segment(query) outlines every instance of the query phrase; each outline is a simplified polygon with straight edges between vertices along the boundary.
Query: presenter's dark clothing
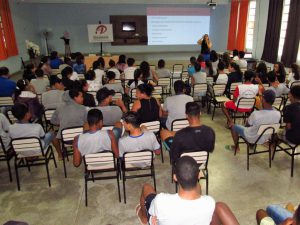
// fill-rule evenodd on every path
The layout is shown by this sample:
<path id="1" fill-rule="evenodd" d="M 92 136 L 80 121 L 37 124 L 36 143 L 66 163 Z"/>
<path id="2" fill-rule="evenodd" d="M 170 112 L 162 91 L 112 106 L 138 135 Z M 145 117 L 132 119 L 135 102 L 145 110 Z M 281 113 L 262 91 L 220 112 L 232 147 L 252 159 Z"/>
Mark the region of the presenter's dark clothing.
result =
<path id="1" fill-rule="evenodd" d="M 154 121 L 160 120 L 159 119 L 159 107 L 155 98 L 151 97 L 150 99 L 144 99 L 140 100 L 141 107 L 137 112 L 139 116 L 141 124 L 142 123 Z"/>
<path id="2" fill-rule="evenodd" d="M 209 54 L 210 52 L 210 50 L 208 46 L 206 41 L 204 39 L 201 44 L 201 54 Z"/>

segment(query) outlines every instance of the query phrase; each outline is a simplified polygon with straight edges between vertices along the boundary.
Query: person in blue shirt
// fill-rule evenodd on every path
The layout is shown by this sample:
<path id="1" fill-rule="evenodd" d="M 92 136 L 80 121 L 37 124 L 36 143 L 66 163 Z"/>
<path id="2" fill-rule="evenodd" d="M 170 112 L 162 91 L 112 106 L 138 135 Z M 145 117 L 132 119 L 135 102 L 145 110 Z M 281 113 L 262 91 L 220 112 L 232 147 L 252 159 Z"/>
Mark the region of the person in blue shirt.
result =
<path id="1" fill-rule="evenodd" d="M 193 76 L 193 75 L 196 71 L 195 72 L 195 67 L 194 66 L 196 62 L 196 58 L 193 56 L 191 57 L 190 58 L 190 64 L 187 70 L 189 75 L 189 76 Z"/>
<path id="2" fill-rule="evenodd" d="M 13 81 L 9 79 L 9 69 L 6 67 L 0 67 L 0 97 L 11 97 L 13 94 L 16 88 L 16 83 Z"/>
<path id="3" fill-rule="evenodd" d="M 84 56 L 81 54 L 76 57 L 76 62 L 77 63 L 73 64 L 73 69 L 76 73 L 81 74 L 85 74 L 86 72 L 86 67 L 84 63 Z"/>
<path id="4" fill-rule="evenodd" d="M 62 63 L 63 64 L 65 63 L 58 57 L 58 53 L 56 51 L 52 51 L 54 52 L 51 52 L 50 59 L 50 65 L 52 69 L 59 69 L 59 67 Z"/>

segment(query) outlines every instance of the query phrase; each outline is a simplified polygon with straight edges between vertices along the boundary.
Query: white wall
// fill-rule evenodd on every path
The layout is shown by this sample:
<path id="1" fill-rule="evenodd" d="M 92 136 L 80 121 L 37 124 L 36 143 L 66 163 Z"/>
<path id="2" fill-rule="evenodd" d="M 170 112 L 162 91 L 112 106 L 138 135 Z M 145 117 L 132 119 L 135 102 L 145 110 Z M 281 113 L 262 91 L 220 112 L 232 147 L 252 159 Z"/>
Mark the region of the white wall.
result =
<path id="1" fill-rule="evenodd" d="M 27 39 L 36 43 L 40 45 L 40 38 L 38 34 L 38 22 L 36 10 L 38 5 L 26 4 L 20 4 L 15 1 L 17 0 L 10 0 L 9 2 L 12 16 L 17 43 L 19 54 L 18 56 L 10 57 L 6 60 L 0 61 L 0 66 L 4 66 L 8 67 L 11 73 L 15 73 L 21 69 L 21 62 L 20 57 L 23 57 L 23 60 L 28 60 L 29 58 L 26 48 L 25 44 L 25 40 Z"/>

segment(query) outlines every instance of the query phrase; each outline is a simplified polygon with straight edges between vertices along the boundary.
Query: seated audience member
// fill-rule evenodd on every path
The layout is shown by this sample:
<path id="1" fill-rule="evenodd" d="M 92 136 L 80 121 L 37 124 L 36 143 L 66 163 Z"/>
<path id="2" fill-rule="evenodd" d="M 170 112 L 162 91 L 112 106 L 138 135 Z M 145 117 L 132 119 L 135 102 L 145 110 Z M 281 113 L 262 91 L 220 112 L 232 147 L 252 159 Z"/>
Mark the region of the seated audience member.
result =
<path id="1" fill-rule="evenodd" d="M 214 70 L 214 69 L 211 62 L 207 60 L 206 62 L 205 60 L 205 72 L 208 78 L 209 77 L 214 77 L 212 76 L 216 75 L 216 70 Z"/>
<path id="2" fill-rule="evenodd" d="M 155 154 L 159 154 L 160 152 L 160 146 L 154 133 L 146 130 L 142 130 L 140 127 L 140 120 L 137 113 L 135 112 L 130 111 L 126 113 L 125 113 L 123 117 L 122 116 L 123 122 L 123 123 L 125 130 L 130 134 L 127 136 L 121 137 L 119 140 L 119 157 L 123 157 L 124 153 L 127 152 L 134 152 L 142 150 L 150 150 L 155 152 Z M 146 165 L 140 165 L 142 167 Z"/>
<path id="3" fill-rule="evenodd" d="M 26 104 L 18 103 L 16 103 L 12 108 L 12 113 L 14 116 L 18 121 L 9 127 L 9 135 L 11 139 L 33 137 L 39 138 L 41 140 L 42 146 L 45 149 L 52 143 L 56 149 L 59 159 L 61 159 L 61 150 L 59 142 L 58 142 L 54 139 L 55 135 L 54 133 L 50 132 L 49 132 L 45 134 L 43 127 L 39 124 L 35 123 L 29 123 L 32 119 L 29 109 Z"/>
<path id="4" fill-rule="evenodd" d="M 277 80 L 281 83 L 285 83 L 286 75 L 286 73 L 283 63 L 279 62 L 276 62 L 274 65 L 274 71 L 276 74 Z"/>
<path id="5" fill-rule="evenodd" d="M 195 66 L 194 68 L 195 64 L 196 63 L 197 63 L 196 59 L 193 55 L 191 58 L 190 56 L 190 65 L 189 65 L 187 70 L 190 77 L 191 76 L 196 72 L 195 70 Z"/>
<path id="6" fill-rule="evenodd" d="M 174 88 L 175 94 L 174 96 L 170 96 L 166 98 L 163 106 L 163 112 L 164 116 L 168 116 L 167 117 L 166 125 L 167 129 L 171 130 L 171 125 L 174 120 L 178 119 L 182 119 L 186 118 L 185 109 L 185 107 L 186 103 L 191 102 L 193 101 L 193 97 L 190 96 L 185 94 L 185 85 L 183 81 L 179 80 L 174 82 Z"/>
<path id="7" fill-rule="evenodd" d="M 65 64 L 64 63 L 58 56 L 58 52 L 54 51 L 52 53 L 51 51 L 50 58 L 50 65 L 52 69 L 59 69 L 59 67 L 61 64 Z"/>
<path id="8" fill-rule="evenodd" d="M 30 64 L 26 65 L 23 73 L 23 79 L 27 80 L 29 83 L 32 79 L 36 79 L 36 77 L 35 72 L 37 68 L 35 67 L 33 63 L 28 63 Z"/>
<path id="9" fill-rule="evenodd" d="M 76 58 L 78 54 L 76 53 L 71 53 L 70 57 L 71 59 L 71 65 L 72 63 L 71 67 L 73 68 L 73 66 L 76 62 Z"/>
<path id="10" fill-rule="evenodd" d="M 62 78 L 62 82 L 65 88 L 65 90 L 70 90 L 76 88 L 77 88 L 76 82 L 70 79 L 73 73 L 73 69 L 71 67 L 68 67 L 64 68 L 61 72 Z"/>
<path id="11" fill-rule="evenodd" d="M 276 97 L 280 97 L 289 93 L 289 87 L 288 89 L 284 83 L 279 83 L 276 78 L 276 75 L 274 71 L 270 71 L 268 74 L 268 80 L 270 84 L 270 87 L 266 88 L 274 91 L 276 95 Z"/>
<path id="12" fill-rule="evenodd" d="M 136 69 L 136 67 L 134 65 L 135 61 L 134 58 L 129 58 L 127 59 L 127 63 L 128 67 L 124 70 L 124 78 L 127 80 L 133 80 L 134 78 L 134 73 Z"/>
<path id="13" fill-rule="evenodd" d="M 261 209 L 257 211 L 256 215 L 257 225 L 299 225 L 300 221 L 300 204 L 296 210 L 294 210 L 294 206 L 290 205 L 292 204 L 287 204 L 286 208 L 281 207 L 283 206 L 277 205 L 269 205 L 266 209 L 266 210 Z"/>
<path id="14" fill-rule="evenodd" d="M 292 82 L 299 81 L 300 79 L 300 69 L 299 65 L 298 65 L 295 63 L 294 62 L 291 66 L 290 72 L 288 78 L 287 77 L 288 86 L 291 87 L 291 85 L 294 83 Z"/>
<path id="15" fill-rule="evenodd" d="M 239 58 L 238 63 L 240 67 L 241 68 L 245 68 L 246 70 L 247 66 L 247 61 L 244 59 L 245 53 L 244 51 L 239 51 Z"/>
<path id="16" fill-rule="evenodd" d="M 51 90 L 48 91 L 43 93 L 42 96 L 42 104 L 44 105 L 45 109 L 55 109 L 64 104 L 62 96 L 63 96 L 64 92 L 64 88 L 65 88 L 60 79 L 56 76 L 50 76 L 50 84 Z"/>
<path id="17" fill-rule="evenodd" d="M 139 84 L 141 85 L 137 86 L 136 95 L 137 99 L 133 104 L 131 111 L 137 112 L 138 115 L 141 123 L 156 121 L 162 116 L 162 113 L 160 103 L 156 98 L 152 97 L 152 94 L 154 90 L 153 86 L 149 84 Z"/>
<path id="18" fill-rule="evenodd" d="M 291 102 L 291 104 L 286 106 L 283 111 L 283 120 L 286 124 L 286 128 L 285 139 L 290 142 L 294 144 L 300 144 L 300 128 L 299 130 L 300 124 L 300 116 L 299 118 L 300 112 L 300 86 L 296 85 L 291 88 L 289 95 L 289 98 Z"/>
<path id="19" fill-rule="evenodd" d="M 147 222 L 152 225 L 156 224 L 185 225 L 193 225 L 197 224 L 206 225 L 210 225 L 211 223 L 216 204 L 214 199 L 212 197 L 201 194 L 201 188 L 198 181 L 200 177 L 199 166 L 193 158 L 188 156 L 183 156 L 176 161 L 173 178 L 179 185 L 179 189 L 178 193 L 174 194 L 163 193 L 157 194 L 154 189 L 150 184 L 145 184 L 143 187 L 140 199 L 140 203 L 136 210 L 137 215 L 142 224 L 148 224 Z"/>
<path id="20" fill-rule="evenodd" d="M 34 88 L 37 94 L 41 94 L 47 91 L 47 89 L 49 86 L 49 79 L 44 79 L 44 74 L 43 70 L 39 69 L 38 68 L 35 72 L 36 76 L 36 79 L 32 79 L 30 83 L 31 83 L 31 84 Z"/>
<path id="21" fill-rule="evenodd" d="M 101 84 L 99 80 L 96 79 L 96 74 L 94 70 L 90 70 L 86 72 L 85 77 L 86 80 L 89 86 L 88 91 L 97 91 L 101 88 Z"/>
<path id="22" fill-rule="evenodd" d="M 109 67 L 110 67 L 107 72 L 108 74 L 108 72 L 112 72 L 115 73 L 115 79 L 119 79 L 121 78 L 120 76 L 120 72 L 116 67 L 115 61 L 111 59 L 110 61 L 109 59 Z"/>
<path id="23" fill-rule="evenodd" d="M 101 85 L 103 81 L 105 76 L 105 72 L 103 68 L 103 66 L 102 68 L 99 61 L 95 61 L 94 63 L 93 61 L 93 69 L 95 73 L 96 78 L 94 79 L 97 80 L 100 84 Z"/>
<path id="24" fill-rule="evenodd" d="M 250 143 L 254 143 L 259 136 L 257 133 L 258 130 L 261 125 L 272 124 L 279 123 L 281 117 L 280 112 L 272 107 L 272 103 L 273 104 L 276 97 L 275 92 L 271 90 L 267 90 L 263 92 L 262 99 L 262 103 L 263 109 L 252 112 L 247 122 L 247 127 L 235 124 L 231 124 L 231 130 L 232 136 L 234 143 L 233 149 L 229 146 L 228 148 L 234 150 L 235 148 L 239 151 L 238 137 L 241 136 L 246 139 Z M 270 137 L 270 135 L 263 135 L 259 140 L 258 144 L 262 144 L 266 142 Z"/>
<path id="25" fill-rule="evenodd" d="M 237 49 L 234 49 L 232 55 L 233 53 L 233 59 L 232 60 L 237 63 L 239 59 L 239 53 Z"/>
<path id="26" fill-rule="evenodd" d="M 89 85 L 87 81 L 85 80 L 81 80 L 79 81 L 80 85 L 80 89 L 82 93 L 83 97 L 83 105 L 89 107 L 95 107 L 96 105 L 94 97 L 92 94 L 88 93 L 89 87 Z"/>
<path id="27" fill-rule="evenodd" d="M 162 59 L 161 58 L 158 62 L 158 69 L 156 71 L 158 78 L 170 78 L 171 76 L 171 72 L 167 69 L 165 67 L 165 61 Z"/>
<path id="28" fill-rule="evenodd" d="M 122 99 L 117 99 L 114 103 L 112 100 L 112 96 L 114 96 L 115 92 L 104 87 L 97 92 L 96 96 L 98 103 L 97 109 L 101 110 L 101 111 L 103 115 L 103 125 L 108 126 L 113 126 L 115 123 L 120 121 L 123 113 L 127 112 L 127 109 Z M 113 102 L 115 105 L 112 105 Z"/>
<path id="29" fill-rule="evenodd" d="M 197 63 L 194 65 L 195 69 L 195 73 L 193 75 L 191 80 L 192 84 L 192 85 L 200 83 L 207 83 L 206 78 L 207 80 L 207 75 L 206 73 L 201 71 L 201 67 L 199 63 Z"/>
<path id="30" fill-rule="evenodd" d="M 228 75 L 224 72 L 225 66 L 224 62 L 220 61 L 218 64 L 218 73 L 216 81 L 216 84 L 227 84 L 228 79 Z"/>
<path id="31" fill-rule="evenodd" d="M 254 72 L 249 70 L 245 72 L 244 77 L 244 83 L 237 86 L 233 94 L 233 100 L 225 102 L 222 106 L 223 113 L 224 113 L 227 118 L 227 124 L 228 126 L 232 125 L 232 120 L 229 114 L 228 110 L 237 110 L 240 112 L 249 112 L 253 109 L 251 108 L 237 108 L 239 100 L 242 98 L 255 98 L 256 96 L 259 92 L 259 86 L 251 83 L 254 77 Z"/>
<path id="32" fill-rule="evenodd" d="M 56 139 L 60 140 L 61 138 L 61 131 L 66 128 L 74 127 L 79 126 L 84 126 L 87 120 L 87 110 L 83 104 L 83 96 L 82 92 L 76 89 L 71 89 L 73 90 L 66 91 L 63 96 L 63 100 L 65 104 L 57 108 L 52 116 L 51 121 L 52 124 L 59 126 L 59 128 L 58 132 L 56 136 Z"/>
<path id="33" fill-rule="evenodd" d="M 242 73 L 238 64 L 233 62 L 232 64 L 231 62 L 229 69 L 230 73 L 228 75 L 228 80 L 226 88 L 226 93 L 230 93 L 230 88 L 232 83 L 240 82 L 244 81 L 242 80 L 243 78 L 243 73 Z"/>
<path id="34" fill-rule="evenodd" d="M 44 108 L 42 104 L 39 101 L 34 88 L 29 84 L 27 80 L 20 80 L 17 82 L 17 86 L 14 97 L 15 97 L 15 103 L 23 103 L 27 105 L 31 114 L 31 117 L 33 121 L 41 119 L 42 116 L 44 112 Z"/>
<path id="35" fill-rule="evenodd" d="M 144 84 L 145 83 L 141 80 L 143 79 L 141 70 L 140 69 L 136 69 L 134 72 L 134 78 L 133 80 L 129 80 L 125 90 L 126 92 L 126 94 L 130 95 L 130 91 L 133 89 L 137 88 L 140 84 Z"/>
<path id="36" fill-rule="evenodd" d="M 187 102 L 185 108 L 186 117 L 189 122 L 189 126 L 180 130 L 176 132 L 172 131 L 164 130 L 161 131 L 161 138 L 164 142 L 166 146 L 170 151 L 171 162 L 174 164 L 181 154 L 185 152 L 200 151 L 204 151 L 211 152 L 214 150 L 215 142 L 215 133 L 212 128 L 202 124 L 200 118 L 200 107 L 198 103 L 194 102 Z"/>
<path id="37" fill-rule="evenodd" d="M 146 83 L 147 81 L 152 80 L 155 82 L 159 81 L 158 80 L 158 77 L 155 71 L 150 69 L 150 66 L 148 62 L 144 61 L 140 63 L 140 69 L 142 72 L 143 77 L 143 81 Z"/>
<path id="38" fill-rule="evenodd" d="M 15 81 L 9 79 L 10 77 L 9 73 L 9 69 L 6 67 L 0 67 L 0 97 L 12 97 L 13 93 L 14 94 L 16 87 L 16 82 L 13 82 Z"/>
<path id="39" fill-rule="evenodd" d="M 204 56 L 201 54 L 199 54 L 197 58 L 197 63 L 199 63 L 201 67 L 202 70 L 205 70 L 206 66 Z"/>
<path id="40" fill-rule="evenodd" d="M 64 64 L 69 65 L 67 66 L 73 67 L 74 63 L 73 62 L 71 59 L 71 58 L 65 56 L 64 59 Z"/>
<path id="41" fill-rule="evenodd" d="M 108 83 L 103 86 L 110 90 L 114 90 L 115 92 L 119 92 L 123 94 L 124 94 L 124 89 L 121 83 L 116 83 L 116 75 L 113 71 L 109 71 L 105 74 L 107 74 L 108 82 Z"/>
<path id="42" fill-rule="evenodd" d="M 47 56 L 45 56 L 41 58 L 41 62 L 40 63 L 39 68 L 43 70 L 44 74 L 50 76 L 52 74 L 52 70 L 50 64 L 50 58 Z"/>
<path id="43" fill-rule="evenodd" d="M 216 51 L 214 50 L 213 49 L 210 53 L 210 59 L 214 73 L 215 74 L 216 74 L 217 68 L 219 61 L 219 57 Z"/>
<path id="44" fill-rule="evenodd" d="M 124 72 L 124 71 L 128 66 L 126 63 L 126 56 L 124 55 L 120 55 L 119 58 L 118 63 L 117 61 L 116 67 L 120 72 Z"/>
<path id="45" fill-rule="evenodd" d="M 82 159 L 82 157 L 88 154 L 98 153 L 103 151 L 110 150 L 115 154 L 115 158 L 119 156 L 119 152 L 117 142 L 114 134 L 112 130 L 101 130 L 103 126 L 103 116 L 100 110 L 96 109 L 91 109 L 88 113 L 87 120 L 89 127 L 88 131 L 81 134 L 74 139 L 73 146 L 74 151 L 73 156 L 73 165 L 76 167 L 80 166 Z"/>
<path id="46" fill-rule="evenodd" d="M 256 73 L 257 77 L 261 80 L 263 84 L 267 84 L 268 82 L 267 71 L 267 67 L 265 63 L 264 62 L 260 62 L 256 68 Z M 255 84 L 255 81 L 254 82 Z"/>
<path id="47" fill-rule="evenodd" d="M 222 59 L 225 65 L 225 69 L 228 69 L 230 65 L 231 61 L 231 60 L 230 56 L 226 51 L 223 55 Z"/>
<path id="48" fill-rule="evenodd" d="M 4 146 L 4 147 L 7 152 L 10 148 L 10 137 L 8 133 L 9 129 L 10 123 L 6 116 L 4 114 L 0 113 L 0 136 Z M 2 147 L 0 144 L 0 151 L 2 151 Z"/>
<path id="49" fill-rule="evenodd" d="M 86 71 L 86 67 L 84 63 L 84 56 L 81 54 L 79 54 L 76 58 L 76 62 L 73 66 L 74 73 L 75 71 L 78 74 L 84 74 Z"/>
<path id="50" fill-rule="evenodd" d="M 104 58 L 103 57 L 99 57 L 97 61 L 100 63 L 100 69 L 106 70 L 104 69 L 106 69 L 105 62 Z"/>

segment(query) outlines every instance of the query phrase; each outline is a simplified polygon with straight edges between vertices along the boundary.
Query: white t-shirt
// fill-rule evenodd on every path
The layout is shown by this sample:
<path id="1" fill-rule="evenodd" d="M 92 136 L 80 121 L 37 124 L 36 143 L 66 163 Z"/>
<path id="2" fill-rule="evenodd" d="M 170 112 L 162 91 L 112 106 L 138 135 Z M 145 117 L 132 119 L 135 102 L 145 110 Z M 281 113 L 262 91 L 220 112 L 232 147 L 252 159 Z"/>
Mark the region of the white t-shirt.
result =
<path id="1" fill-rule="evenodd" d="M 47 91 L 47 87 L 49 87 L 49 80 L 46 80 L 42 78 L 37 78 L 39 79 L 33 79 L 32 78 L 31 83 L 34 87 L 37 94 L 41 94 Z"/>
<path id="2" fill-rule="evenodd" d="M 72 76 L 71 74 L 70 80 L 77 81 L 75 80 L 79 80 L 79 77 L 77 72 L 73 71 Z"/>
<path id="3" fill-rule="evenodd" d="M 96 76 L 95 80 L 99 81 L 101 84 L 103 76 L 105 76 L 105 71 L 100 69 L 95 69 L 97 70 L 94 70 Z"/>
<path id="4" fill-rule="evenodd" d="M 80 152 L 82 156 L 89 154 L 101 152 L 107 150 L 111 150 L 111 141 L 107 131 L 103 130 L 99 130 L 95 132 L 88 132 L 84 133 L 79 136 L 77 145 Z"/>
<path id="5" fill-rule="evenodd" d="M 186 103 L 190 102 L 194 102 L 193 97 L 183 94 L 179 94 L 181 95 L 178 95 L 167 97 L 165 101 L 163 106 L 163 110 L 168 112 L 168 116 L 167 120 L 166 125 L 169 130 L 171 130 L 171 125 L 173 121 L 173 120 L 186 118 L 185 109 Z"/>
<path id="6" fill-rule="evenodd" d="M 240 67 L 241 68 L 247 68 L 247 61 L 244 59 L 240 59 L 239 58 L 238 63 Z"/>
<path id="7" fill-rule="evenodd" d="M 156 216 L 158 221 L 158 225 L 209 225 L 211 222 L 213 213 L 215 209 L 215 201 L 212 197 L 204 195 L 199 198 L 195 200 L 187 200 L 183 199 L 177 194 L 172 194 L 160 193 L 155 197 L 150 206 L 149 213 L 152 216 Z M 153 225 L 150 217 L 150 225 Z"/>
<path id="8" fill-rule="evenodd" d="M 102 86 L 99 80 L 87 80 L 87 82 L 89 85 L 88 91 L 98 91 L 101 87 Z"/>
<path id="9" fill-rule="evenodd" d="M 134 73 L 136 69 L 136 67 L 127 67 L 124 71 L 124 75 L 125 79 L 134 79 Z"/>
<path id="10" fill-rule="evenodd" d="M 207 83 L 206 78 L 207 78 L 207 74 L 204 72 L 199 71 L 199 72 L 194 73 L 193 76 L 196 84 L 201 83 Z"/>
<path id="11" fill-rule="evenodd" d="M 122 83 L 110 83 L 106 84 L 103 86 L 110 90 L 114 90 L 115 92 L 119 92 L 123 94 L 124 93 L 124 89 L 122 85 L 120 84 Z"/>
<path id="12" fill-rule="evenodd" d="M 228 75 L 226 74 L 219 74 L 217 80 L 216 79 L 216 84 L 227 84 L 228 80 Z"/>
<path id="13" fill-rule="evenodd" d="M 66 102 L 64 102 L 62 97 L 65 91 L 59 90 L 54 89 L 46 92 L 42 94 L 42 102 L 46 110 L 47 109 L 55 109 L 64 104 Z"/>
<path id="14" fill-rule="evenodd" d="M 272 110 L 264 110 L 254 111 L 250 116 L 248 120 L 248 124 L 251 126 L 245 128 L 244 133 L 246 138 L 250 143 L 254 143 L 260 135 L 257 135 L 257 132 L 260 126 L 260 125 L 269 124 L 279 123 L 281 116 L 280 112 L 274 109 Z M 262 144 L 266 142 L 270 137 L 270 135 L 264 135 L 257 144 Z"/>
<path id="15" fill-rule="evenodd" d="M 8 132 L 10 124 L 10 123 L 6 117 L 6 116 L 1 113 L 0 114 L 0 136 L 4 145 L 4 146 L 7 151 L 10 145 L 10 138 Z M 1 146 L 0 144 L 0 148 L 1 150 Z"/>
<path id="16" fill-rule="evenodd" d="M 111 71 L 114 72 L 116 76 L 115 79 L 120 79 L 120 73 L 118 69 L 114 68 L 111 68 L 107 71 Z"/>
<path id="17" fill-rule="evenodd" d="M 267 90 L 273 90 L 275 92 L 276 96 L 277 97 L 281 97 L 283 95 L 288 94 L 290 90 L 289 89 L 284 83 L 278 83 L 280 84 L 276 87 L 274 87 L 272 86 L 267 88 Z"/>

